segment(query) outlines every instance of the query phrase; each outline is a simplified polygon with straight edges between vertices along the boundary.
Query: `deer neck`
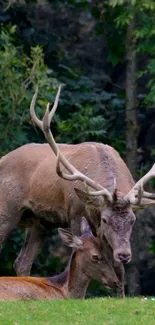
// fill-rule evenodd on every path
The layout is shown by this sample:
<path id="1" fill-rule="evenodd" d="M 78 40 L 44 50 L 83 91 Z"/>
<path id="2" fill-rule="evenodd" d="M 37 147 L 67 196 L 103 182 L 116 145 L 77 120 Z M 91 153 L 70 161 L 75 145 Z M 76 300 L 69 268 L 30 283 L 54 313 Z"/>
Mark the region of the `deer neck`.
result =
<path id="1" fill-rule="evenodd" d="M 79 298 L 81 299 L 85 297 L 86 291 L 90 281 L 89 277 L 82 271 L 82 269 L 80 261 L 80 253 L 76 252 L 73 252 L 71 256 L 70 261 L 66 269 L 61 273 L 55 276 L 47 278 L 49 279 L 51 284 L 61 289 L 65 296 L 71 298 Z"/>
<path id="2" fill-rule="evenodd" d="M 85 297 L 86 291 L 90 281 L 89 277 L 82 271 L 82 267 L 80 262 L 80 253 L 76 252 L 73 252 L 71 257 L 68 269 L 68 278 L 66 282 L 67 289 L 68 293 L 68 297 L 73 298 L 79 298 L 81 299 Z"/>
<path id="3" fill-rule="evenodd" d="M 68 268 L 66 268 L 63 272 L 59 274 L 48 278 L 52 284 L 58 286 L 58 287 L 62 287 L 65 286 L 68 280 Z"/>

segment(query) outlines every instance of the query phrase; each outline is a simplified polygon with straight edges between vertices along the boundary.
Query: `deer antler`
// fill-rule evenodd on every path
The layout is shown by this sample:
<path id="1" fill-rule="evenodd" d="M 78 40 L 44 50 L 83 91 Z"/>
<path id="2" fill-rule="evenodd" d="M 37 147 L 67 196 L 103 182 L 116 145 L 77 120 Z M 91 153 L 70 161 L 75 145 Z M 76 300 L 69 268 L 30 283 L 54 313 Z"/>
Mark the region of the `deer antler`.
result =
<path id="1" fill-rule="evenodd" d="M 154 177 L 155 177 L 155 164 L 154 164 L 148 173 L 143 176 L 133 187 L 129 192 L 128 194 L 124 196 L 124 199 L 134 205 L 139 204 L 140 204 L 141 199 L 144 198 L 155 199 L 155 193 L 151 193 L 144 191 L 143 187 L 148 181 Z"/>
<path id="2" fill-rule="evenodd" d="M 38 92 L 38 87 L 36 90 L 31 102 L 30 109 L 30 113 L 31 117 L 34 122 L 43 132 L 46 139 L 53 151 L 57 157 L 57 161 L 56 170 L 57 174 L 62 178 L 70 181 L 79 180 L 86 183 L 88 187 L 89 186 L 96 190 L 92 195 L 98 196 L 101 195 L 106 198 L 109 202 L 112 202 L 113 200 L 111 193 L 105 188 L 88 177 L 75 168 L 65 157 L 60 151 L 54 139 L 50 129 L 50 124 L 57 108 L 61 89 L 61 86 L 59 86 L 58 90 L 52 110 L 49 113 L 49 103 L 47 106 L 45 114 L 42 121 L 38 119 L 38 118 L 35 113 L 35 105 Z M 67 169 L 70 174 L 63 173 L 60 167 L 60 163 Z"/>

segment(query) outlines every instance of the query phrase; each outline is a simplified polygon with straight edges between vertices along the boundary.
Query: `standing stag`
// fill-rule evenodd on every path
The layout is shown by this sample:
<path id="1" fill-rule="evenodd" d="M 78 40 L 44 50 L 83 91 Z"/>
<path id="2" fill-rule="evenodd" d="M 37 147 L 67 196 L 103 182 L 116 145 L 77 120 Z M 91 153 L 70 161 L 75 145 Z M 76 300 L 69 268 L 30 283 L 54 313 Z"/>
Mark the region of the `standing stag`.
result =
<path id="1" fill-rule="evenodd" d="M 0 245 L 2 245 L 14 228 L 23 225 L 26 229 L 26 236 L 24 244 L 15 262 L 15 268 L 17 275 L 29 275 L 34 260 L 40 251 L 43 245 L 49 229 L 60 227 L 70 227 L 72 232 L 76 235 L 80 235 L 80 226 L 81 216 L 85 216 L 92 227 L 93 233 L 101 238 L 106 246 L 107 251 L 107 255 L 115 269 L 117 275 L 122 285 L 119 295 L 123 295 L 123 284 L 124 272 L 123 263 L 128 263 L 131 259 L 130 237 L 135 219 L 134 209 L 143 207 L 155 203 L 152 199 L 154 195 L 143 190 L 143 185 L 150 179 L 155 176 L 155 164 L 150 171 L 135 184 L 130 172 L 118 153 L 110 146 L 99 143 L 84 143 L 75 145 L 61 144 L 56 144 L 50 130 L 50 123 L 57 107 L 60 94 L 60 87 L 59 87 L 53 108 L 49 113 L 49 104 L 42 122 L 40 121 L 35 114 L 34 108 L 37 96 L 37 89 L 34 95 L 31 104 L 30 111 L 32 119 L 37 126 L 43 131 L 48 143 L 49 144 L 27 144 L 9 153 L 0 159 Z M 69 174 L 65 174 L 65 169 L 68 170 Z"/>
<path id="2" fill-rule="evenodd" d="M 106 286 L 113 287 L 119 287 L 119 281 L 113 269 L 104 252 L 104 248 L 98 238 L 93 236 L 89 225 L 86 219 L 83 216 L 81 223 L 81 236 L 77 237 L 67 230 L 59 228 L 59 234 L 63 242 L 68 246 L 73 248 L 73 250 L 68 266 L 64 272 L 53 277 L 44 278 L 28 277 L 0 277 L 0 301 L 33 299 L 37 300 L 42 299 L 48 299 L 79 298 L 81 299 L 85 297 L 86 291 L 91 278 L 101 282 Z"/>

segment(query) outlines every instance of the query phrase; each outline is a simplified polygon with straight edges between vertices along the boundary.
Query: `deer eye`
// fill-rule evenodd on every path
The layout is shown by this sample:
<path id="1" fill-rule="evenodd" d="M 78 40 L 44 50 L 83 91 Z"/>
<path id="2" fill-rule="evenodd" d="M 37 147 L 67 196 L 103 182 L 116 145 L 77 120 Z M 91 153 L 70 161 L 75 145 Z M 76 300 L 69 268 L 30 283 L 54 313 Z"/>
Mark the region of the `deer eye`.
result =
<path id="1" fill-rule="evenodd" d="M 99 261 L 99 259 L 98 255 L 92 255 L 92 259 L 97 262 Z"/>
<path id="2" fill-rule="evenodd" d="M 104 224 L 107 224 L 107 222 L 106 218 L 102 217 L 102 220 Z"/>

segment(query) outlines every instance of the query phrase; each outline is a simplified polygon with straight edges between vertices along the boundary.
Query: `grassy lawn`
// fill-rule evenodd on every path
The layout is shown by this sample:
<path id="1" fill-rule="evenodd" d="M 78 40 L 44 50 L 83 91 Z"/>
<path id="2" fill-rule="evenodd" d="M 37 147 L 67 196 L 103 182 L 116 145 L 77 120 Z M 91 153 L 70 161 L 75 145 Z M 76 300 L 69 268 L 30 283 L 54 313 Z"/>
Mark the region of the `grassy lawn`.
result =
<path id="1" fill-rule="evenodd" d="M 41 324 L 48 325 L 104 325 L 155 325 L 155 301 L 149 298 L 145 301 L 141 298 L 127 298 L 123 300 L 115 298 L 102 298 L 98 299 L 90 299 L 81 301 L 75 300 L 57 301 L 43 302 L 45 301 L 9 302 L 0 302 L 0 325 L 19 325 L 28 324 L 37 325 Z"/>

